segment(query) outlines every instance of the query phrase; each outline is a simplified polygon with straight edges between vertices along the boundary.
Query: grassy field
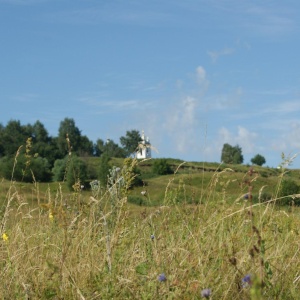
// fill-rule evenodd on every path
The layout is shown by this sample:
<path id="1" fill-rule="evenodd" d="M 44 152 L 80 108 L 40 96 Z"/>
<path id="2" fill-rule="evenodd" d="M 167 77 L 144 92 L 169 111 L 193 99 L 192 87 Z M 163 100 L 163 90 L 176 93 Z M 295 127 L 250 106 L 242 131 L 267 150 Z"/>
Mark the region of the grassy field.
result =
<path id="1" fill-rule="evenodd" d="M 278 195 L 282 179 L 288 177 L 299 182 L 299 170 L 291 170 L 286 173 L 282 170 L 257 167 L 237 166 L 197 163 L 185 163 L 175 160 L 172 164 L 176 174 L 161 176 L 146 176 L 151 167 L 152 161 L 141 162 L 138 167 L 143 171 L 145 185 L 134 189 L 128 189 L 132 174 L 130 168 L 123 168 L 112 177 L 108 189 L 102 189 L 96 185 L 91 189 L 81 190 L 79 185 L 71 193 L 63 183 L 42 184 L 38 183 L 27 184 L 2 180 L 0 184 L 1 217 L 0 268 L 1 279 L 0 299 L 208 299 L 299 299 L 300 272 L 299 247 L 300 243 L 299 228 L 299 207 L 278 205 L 282 200 Z M 121 167 L 123 162 L 116 160 L 114 164 Z"/>

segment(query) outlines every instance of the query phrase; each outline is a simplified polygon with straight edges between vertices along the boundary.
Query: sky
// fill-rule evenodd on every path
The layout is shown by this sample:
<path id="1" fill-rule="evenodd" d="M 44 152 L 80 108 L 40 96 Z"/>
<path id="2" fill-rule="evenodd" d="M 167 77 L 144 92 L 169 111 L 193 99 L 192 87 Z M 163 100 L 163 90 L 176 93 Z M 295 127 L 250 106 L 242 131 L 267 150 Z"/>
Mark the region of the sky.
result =
<path id="1" fill-rule="evenodd" d="M 128 130 L 144 130 L 157 152 L 153 150 L 153 157 L 167 157 L 191 161 L 220 162 L 223 143 L 241 146 L 246 165 L 258 153 L 265 157 L 267 166 L 276 167 L 281 163 L 281 153 L 288 157 L 296 156 L 291 167 L 300 168 L 300 115 L 300 1 L 292 0 L 122 0 L 0 0 L 0 123 L 4 126 L 11 120 L 18 120 L 24 125 L 42 121 L 50 136 L 57 136 L 60 123 L 65 118 L 73 118 L 81 133 L 93 141 L 111 139 L 118 143 Z"/>

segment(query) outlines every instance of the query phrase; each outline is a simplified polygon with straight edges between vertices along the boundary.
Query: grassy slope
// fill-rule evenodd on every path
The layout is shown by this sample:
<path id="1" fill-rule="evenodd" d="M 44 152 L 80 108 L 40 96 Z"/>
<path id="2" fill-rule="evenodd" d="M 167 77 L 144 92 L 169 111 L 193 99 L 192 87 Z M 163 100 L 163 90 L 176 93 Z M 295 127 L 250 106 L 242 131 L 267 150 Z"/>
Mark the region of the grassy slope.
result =
<path id="1" fill-rule="evenodd" d="M 124 203 L 122 194 L 92 195 L 91 191 L 72 193 L 59 183 L 43 184 L 24 184 L 1 181 L 0 193 L 5 205 L 1 207 L 1 234 L 6 233 L 9 240 L 2 240 L 0 246 L 1 281 L 0 298 L 11 299 L 200 299 L 201 290 L 209 287 L 212 291 L 212 299 L 297 299 L 299 287 L 299 210 L 284 211 L 271 205 L 252 206 L 243 200 L 234 201 L 249 191 L 249 185 L 245 182 L 251 180 L 255 196 L 264 185 L 269 193 L 274 194 L 279 179 L 277 170 L 255 168 L 256 173 L 250 177 L 247 166 L 231 166 L 232 171 L 223 168 L 217 172 L 203 170 L 203 164 L 190 163 L 184 168 L 180 168 L 176 175 L 160 176 L 147 179 L 147 201 L 161 205 L 154 207 L 140 207 Z M 249 273 L 253 281 L 251 286 L 242 287 L 242 278 Z M 186 204 L 184 199 L 201 200 L 201 205 Z M 218 164 L 204 164 L 205 169 L 218 170 Z M 298 181 L 298 171 L 293 171 L 286 175 Z M 150 168 L 151 161 L 139 167 L 146 173 Z M 168 280 L 160 283 L 157 279 L 162 272 Z M 136 188 L 130 192 L 139 196 L 142 188 Z M 47 206 L 37 207 L 36 201 L 47 202 Z M 115 164 L 122 163 L 116 159 Z"/>

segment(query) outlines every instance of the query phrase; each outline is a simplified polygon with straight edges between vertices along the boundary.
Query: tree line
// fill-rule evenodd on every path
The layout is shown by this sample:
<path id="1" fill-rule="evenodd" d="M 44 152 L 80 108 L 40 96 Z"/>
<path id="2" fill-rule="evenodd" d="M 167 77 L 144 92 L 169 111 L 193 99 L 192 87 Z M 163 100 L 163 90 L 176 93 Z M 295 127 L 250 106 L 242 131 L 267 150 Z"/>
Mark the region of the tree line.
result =
<path id="1" fill-rule="evenodd" d="M 67 161 L 66 157 L 70 154 L 76 157 L 89 157 L 93 156 L 98 157 L 104 156 L 125 158 L 134 153 L 141 139 L 139 131 L 135 130 L 127 131 L 125 136 L 120 137 L 120 145 L 112 140 L 105 141 L 99 138 L 94 144 L 87 136 L 82 134 L 72 118 L 66 118 L 60 122 L 57 136 L 50 136 L 42 122 L 38 120 L 33 124 L 22 125 L 19 120 L 11 120 L 4 126 L 0 123 L 0 175 L 7 179 L 12 179 L 25 181 L 32 181 L 32 175 L 38 181 L 46 182 L 55 179 L 61 179 L 63 171 L 62 170 Z M 14 166 L 16 154 L 18 157 L 18 166 Z"/>

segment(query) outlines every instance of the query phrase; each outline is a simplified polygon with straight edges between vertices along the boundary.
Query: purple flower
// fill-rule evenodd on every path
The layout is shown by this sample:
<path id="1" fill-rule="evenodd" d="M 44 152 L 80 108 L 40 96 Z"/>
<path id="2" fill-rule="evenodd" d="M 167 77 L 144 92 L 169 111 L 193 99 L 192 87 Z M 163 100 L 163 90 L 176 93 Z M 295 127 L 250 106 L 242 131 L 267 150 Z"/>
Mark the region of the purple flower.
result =
<path id="1" fill-rule="evenodd" d="M 167 279 L 164 273 L 160 274 L 158 277 L 158 281 L 161 282 L 165 282 Z"/>
<path id="2" fill-rule="evenodd" d="M 155 238 L 154 234 L 153 234 L 150 236 L 152 241 L 153 240 L 155 239 Z"/>
<path id="3" fill-rule="evenodd" d="M 207 299 L 211 296 L 211 289 L 206 288 L 205 290 L 204 288 L 201 292 L 201 296 L 204 298 L 208 298 Z"/>
<path id="4" fill-rule="evenodd" d="M 245 194 L 244 197 L 245 200 L 248 200 L 249 198 L 249 194 Z"/>
<path id="5" fill-rule="evenodd" d="M 252 283 L 251 279 L 251 275 L 249 274 L 248 274 L 243 278 L 242 279 L 242 286 L 245 287 L 250 286 Z"/>

